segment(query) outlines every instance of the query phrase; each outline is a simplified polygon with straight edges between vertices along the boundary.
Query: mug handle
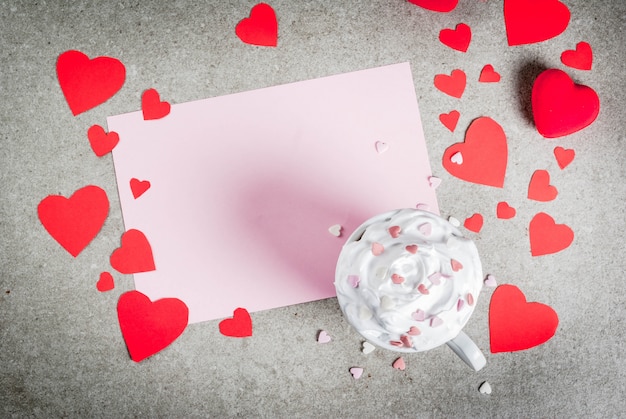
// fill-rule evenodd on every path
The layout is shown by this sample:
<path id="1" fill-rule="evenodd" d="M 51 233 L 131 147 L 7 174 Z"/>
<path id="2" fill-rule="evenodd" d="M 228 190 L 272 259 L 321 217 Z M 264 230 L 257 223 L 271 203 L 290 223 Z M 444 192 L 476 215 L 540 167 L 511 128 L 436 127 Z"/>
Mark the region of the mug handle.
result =
<path id="1" fill-rule="evenodd" d="M 476 371 L 478 371 L 486 365 L 486 360 L 482 352 L 472 340 L 462 331 L 455 337 L 446 343 L 461 359 Z"/>

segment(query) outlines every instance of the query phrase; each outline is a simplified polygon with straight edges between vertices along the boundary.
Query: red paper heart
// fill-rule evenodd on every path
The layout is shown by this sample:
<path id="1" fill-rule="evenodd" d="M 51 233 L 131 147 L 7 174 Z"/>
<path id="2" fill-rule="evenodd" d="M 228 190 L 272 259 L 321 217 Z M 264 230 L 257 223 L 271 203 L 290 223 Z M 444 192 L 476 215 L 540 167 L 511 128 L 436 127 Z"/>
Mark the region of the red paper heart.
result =
<path id="1" fill-rule="evenodd" d="M 483 221 L 483 216 L 479 213 L 475 213 L 464 221 L 464 227 L 467 229 L 476 233 L 480 232 L 482 228 L 484 220 Z"/>
<path id="2" fill-rule="evenodd" d="M 164 349 L 182 334 L 188 323 L 188 308 L 185 303 L 176 298 L 163 298 L 153 302 L 145 295 L 137 291 L 129 291 L 120 296 L 117 307 L 118 318 L 122 334 L 132 360 L 138 362 Z"/>
<path id="3" fill-rule="evenodd" d="M 226 336 L 233 337 L 247 337 L 252 336 L 252 321 L 248 311 L 244 308 L 237 308 L 234 312 L 233 318 L 229 318 L 222 320 L 219 324 L 219 332 Z"/>
<path id="4" fill-rule="evenodd" d="M 464 143 L 456 143 L 446 149 L 443 156 L 443 166 L 450 174 L 466 181 L 496 187 L 502 187 L 504 183 L 508 154 L 507 141 L 506 136 L 501 126 L 490 117 L 479 117 L 471 123 L 466 133 Z M 461 164 L 453 162 L 459 160 L 459 154 L 461 158 Z"/>
<path id="5" fill-rule="evenodd" d="M 126 274 L 131 274 L 151 271 L 155 270 L 155 266 L 151 247 L 145 235 L 140 230 L 132 229 L 124 233 L 121 238 L 121 246 L 112 253 L 110 257 L 111 266 L 121 273 Z"/>
<path id="6" fill-rule="evenodd" d="M 117 93 L 123 85 L 125 80 L 125 67 L 119 60 L 109 57 L 99 57 L 91 59 L 80 51 L 71 50 L 63 53 L 58 58 L 56 67 L 57 75 L 61 89 L 72 112 L 75 116 L 105 102 Z"/>
<path id="7" fill-rule="evenodd" d="M 159 94 L 155 89 L 152 88 L 145 91 L 142 96 L 142 111 L 144 120 L 153 120 L 160 119 L 166 116 L 170 113 L 170 104 L 165 101 L 161 101 Z"/>
<path id="8" fill-rule="evenodd" d="M 533 174 L 530 181 L 528 189 L 528 198 L 536 201 L 547 202 L 555 199 L 558 193 L 557 188 L 550 184 L 550 174 L 545 170 L 536 170 Z"/>
<path id="9" fill-rule="evenodd" d="M 554 154 L 560 169 L 563 169 L 569 165 L 573 160 L 575 156 L 575 150 L 571 149 L 566 149 L 562 147 L 556 147 L 554 150 Z"/>
<path id="10" fill-rule="evenodd" d="M 112 275 L 108 272 L 102 272 L 100 275 L 99 279 L 96 284 L 96 287 L 98 291 L 103 292 L 109 291 L 113 289 L 114 289 L 114 279 Z"/>
<path id="11" fill-rule="evenodd" d="M 407 0 L 413 4 L 432 11 L 441 12 L 449 12 L 453 10 L 458 4 L 458 0 Z"/>
<path id="12" fill-rule="evenodd" d="M 235 31 L 237 36 L 245 43 L 253 45 L 274 47 L 277 45 L 278 29 L 278 25 L 275 12 L 272 7 L 264 3 L 259 3 L 252 8 L 249 17 L 241 20 L 236 26 Z"/>
<path id="13" fill-rule="evenodd" d="M 500 74 L 496 72 L 491 64 L 486 64 L 481 71 L 479 78 L 479 82 L 486 83 L 495 83 L 500 81 Z"/>
<path id="14" fill-rule="evenodd" d="M 114 131 L 107 133 L 105 132 L 104 128 L 98 125 L 94 125 L 89 128 L 88 133 L 88 138 L 92 149 L 97 156 L 101 157 L 110 152 L 118 144 L 119 140 L 119 135 Z"/>
<path id="15" fill-rule="evenodd" d="M 135 199 L 139 198 L 142 195 L 148 190 L 151 186 L 150 182 L 146 180 L 142 181 L 138 179 L 134 178 L 133 177 L 130 181 L 130 187 L 133 195 Z"/>
<path id="16" fill-rule="evenodd" d="M 567 28 L 570 18 L 570 12 L 566 5 L 557 0 L 504 0 L 504 17 L 508 44 L 511 46 L 541 42 L 552 38 L 559 35 Z"/>
<path id="17" fill-rule="evenodd" d="M 573 241 L 574 237 L 574 233 L 570 227 L 564 224 L 556 224 L 553 218 L 546 213 L 540 212 L 534 216 L 529 225 L 529 235 L 531 252 L 532 256 L 540 256 L 548 254 L 556 253 L 568 247 Z"/>
<path id="18" fill-rule="evenodd" d="M 507 202 L 502 201 L 497 204 L 496 214 L 498 219 L 509 219 L 513 218 L 516 214 L 516 212 L 515 208 L 511 207 Z"/>
<path id="19" fill-rule="evenodd" d="M 446 113 L 439 114 L 439 118 L 441 123 L 452 132 L 454 132 L 460 116 L 459 112 L 455 110 L 454 110 L 446 114 Z"/>
<path id="20" fill-rule="evenodd" d="M 561 55 L 561 62 L 565 65 L 576 69 L 583 70 L 591 70 L 592 66 L 593 58 L 593 53 L 590 45 L 586 42 L 579 42 L 576 46 L 576 50 L 568 50 L 564 51 Z"/>
<path id="21" fill-rule="evenodd" d="M 89 185 L 76 191 L 69 199 L 58 195 L 51 195 L 42 200 L 38 206 L 38 216 L 43 226 L 56 241 L 73 256 L 76 257 L 91 241 L 99 232 L 108 214 L 109 208 L 109 200 L 104 190 L 97 186 Z"/>
<path id="22" fill-rule="evenodd" d="M 557 69 L 548 69 L 541 73 L 534 82 L 532 90 L 532 107 L 535 124 L 539 133 L 546 138 L 555 138 L 574 133 L 590 125 L 596 118 L 600 109 L 600 104 L 598 96 L 594 90 L 587 86 L 575 84 L 565 72 Z"/>
<path id="23" fill-rule="evenodd" d="M 554 336 L 559 322 L 556 312 L 550 306 L 536 302 L 527 302 L 525 296 L 520 289 L 508 283 L 497 287 L 491 298 L 489 312 L 490 349 L 492 353 L 510 352 L 528 349 L 544 343 Z"/>
<path id="24" fill-rule="evenodd" d="M 445 93 L 449 95 L 460 99 L 462 95 L 466 86 L 466 75 L 461 69 L 456 69 L 451 72 L 451 75 L 441 74 L 437 74 L 434 79 L 434 84 L 436 88 Z"/>
<path id="25" fill-rule="evenodd" d="M 439 40 L 445 45 L 449 47 L 458 51 L 465 52 L 467 51 L 472 37 L 471 29 L 468 25 L 463 23 L 460 23 L 456 25 L 455 29 L 444 29 L 440 31 L 439 36 Z"/>

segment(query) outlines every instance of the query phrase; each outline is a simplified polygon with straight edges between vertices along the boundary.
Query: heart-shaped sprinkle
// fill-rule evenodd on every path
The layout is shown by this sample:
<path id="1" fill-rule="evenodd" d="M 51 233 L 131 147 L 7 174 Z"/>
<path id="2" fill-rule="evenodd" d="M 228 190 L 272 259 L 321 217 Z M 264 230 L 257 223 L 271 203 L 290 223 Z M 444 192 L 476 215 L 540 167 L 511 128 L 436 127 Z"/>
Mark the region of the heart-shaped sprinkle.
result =
<path id="1" fill-rule="evenodd" d="M 424 321 L 426 317 L 426 315 L 424 311 L 420 309 L 419 309 L 412 313 L 412 318 L 417 321 Z"/>
<path id="2" fill-rule="evenodd" d="M 360 367 L 351 367 L 349 371 L 352 375 L 355 380 L 360 378 L 362 375 L 364 370 Z"/>
<path id="3" fill-rule="evenodd" d="M 390 236 L 391 234 L 392 238 L 398 238 L 400 234 L 401 230 L 401 227 L 397 226 L 392 226 L 388 229 Z"/>
<path id="4" fill-rule="evenodd" d="M 400 340 L 403 344 L 404 347 L 411 348 L 413 345 L 412 341 L 410 337 L 406 335 L 402 335 L 400 338 Z"/>
<path id="5" fill-rule="evenodd" d="M 430 326 L 433 327 L 437 327 L 443 324 L 443 320 L 440 318 L 436 316 L 432 316 L 430 320 Z"/>
<path id="6" fill-rule="evenodd" d="M 485 279 L 483 284 L 489 287 L 495 287 L 497 286 L 497 282 L 495 277 L 491 274 L 488 274 Z"/>
<path id="7" fill-rule="evenodd" d="M 405 280 L 405 278 L 395 273 L 393 275 L 392 273 L 391 279 L 394 284 L 402 284 Z"/>
<path id="8" fill-rule="evenodd" d="M 374 351 L 375 350 L 375 346 L 370 343 L 366 341 L 364 341 L 362 345 L 362 352 L 366 355 Z"/>
<path id="9" fill-rule="evenodd" d="M 435 285 L 439 285 L 441 282 L 441 280 L 442 276 L 440 272 L 436 272 L 428 276 L 429 281 Z"/>
<path id="10" fill-rule="evenodd" d="M 329 233 L 336 237 L 340 237 L 342 232 L 342 226 L 338 224 L 336 224 L 328 228 Z"/>
<path id="11" fill-rule="evenodd" d="M 371 319 L 373 314 L 372 313 L 370 309 L 365 306 L 361 306 L 359 309 L 359 314 L 358 312 L 359 319 L 363 320 L 367 320 Z"/>
<path id="12" fill-rule="evenodd" d="M 562 170 L 570 164 L 573 160 L 575 156 L 575 150 L 571 149 L 566 149 L 560 146 L 555 148 L 553 152 L 557 161 L 559 167 Z"/>
<path id="13" fill-rule="evenodd" d="M 375 144 L 375 148 L 378 153 L 381 154 L 385 152 L 389 149 L 389 145 L 387 143 L 380 141 L 376 141 Z"/>
<path id="14" fill-rule="evenodd" d="M 465 304 L 464 300 L 462 298 L 459 298 L 458 302 L 457 300 L 457 311 L 461 311 L 463 308 Z"/>
<path id="15" fill-rule="evenodd" d="M 439 115 L 439 119 L 440 121 L 449 131 L 454 132 L 455 129 L 457 125 L 460 115 L 460 113 L 456 110 L 454 110 L 448 113 L 443 113 Z"/>
<path id="16" fill-rule="evenodd" d="M 462 156 L 461 152 L 457 152 L 452 155 L 451 154 L 450 161 L 453 163 L 459 165 L 463 164 L 463 154 Z"/>
<path id="17" fill-rule="evenodd" d="M 411 326 L 408 332 L 406 332 L 410 335 L 415 336 L 422 334 L 421 333 L 420 329 L 415 326 Z"/>
<path id="18" fill-rule="evenodd" d="M 491 64 L 486 64 L 481 71 L 479 78 L 479 82 L 484 83 L 496 83 L 500 81 L 500 74 L 496 72 Z"/>
<path id="19" fill-rule="evenodd" d="M 430 207 L 430 205 L 425 203 L 419 203 L 416 205 L 416 209 L 424 211 L 429 211 Z"/>
<path id="20" fill-rule="evenodd" d="M 405 248 L 408 252 L 412 254 L 416 254 L 418 250 L 418 246 L 413 244 L 414 245 L 407 245 Z"/>
<path id="21" fill-rule="evenodd" d="M 482 228 L 484 220 L 483 221 L 483 216 L 479 213 L 475 213 L 464 221 L 464 227 L 469 230 L 476 233 L 479 233 Z"/>
<path id="22" fill-rule="evenodd" d="M 321 344 L 327 343 L 331 341 L 331 338 L 326 331 L 322 330 L 318 335 L 318 343 L 323 343 Z"/>
<path id="23" fill-rule="evenodd" d="M 97 290 L 101 292 L 105 292 L 114 289 L 114 279 L 112 275 L 108 272 L 102 272 L 96 285 Z"/>
<path id="24" fill-rule="evenodd" d="M 404 346 L 402 342 L 401 341 L 397 341 L 393 340 L 388 343 L 391 345 L 397 347 L 402 347 Z"/>
<path id="25" fill-rule="evenodd" d="M 401 357 L 399 357 L 393 362 L 392 367 L 395 369 L 403 371 L 405 370 L 406 366 L 404 359 Z"/>
<path id="26" fill-rule="evenodd" d="M 378 267 L 377 267 L 374 274 L 375 274 L 375 279 L 379 281 L 383 280 L 387 275 L 388 269 L 388 267 L 384 266 L 380 266 Z"/>
<path id="27" fill-rule="evenodd" d="M 434 189 L 436 189 L 441 183 L 441 179 L 437 177 L 434 176 L 430 176 L 428 179 L 430 187 Z"/>
<path id="28" fill-rule="evenodd" d="M 491 394 L 492 390 L 490 384 L 486 381 L 479 386 L 479 389 L 478 389 L 481 394 L 487 394 L 487 395 Z"/>
<path id="29" fill-rule="evenodd" d="M 387 310 L 392 309 L 396 306 L 392 298 L 386 295 L 385 295 L 381 297 L 380 302 L 380 308 L 384 310 Z"/>
<path id="30" fill-rule="evenodd" d="M 360 281 L 360 277 L 357 275 L 348 275 L 347 279 L 349 284 L 353 287 L 355 288 L 358 287 Z"/>
<path id="31" fill-rule="evenodd" d="M 419 284 L 419 287 L 418 285 L 417 289 L 421 294 L 428 295 L 429 293 L 429 291 L 424 284 Z"/>
<path id="32" fill-rule="evenodd" d="M 451 259 L 451 267 L 454 272 L 456 272 L 460 271 L 463 267 L 462 263 L 458 261 L 455 259 Z"/>
<path id="33" fill-rule="evenodd" d="M 456 218 L 452 216 L 449 216 L 448 218 L 448 222 L 453 225 L 453 226 L 458 227 L 461 225 L 460 221 Z"/>
<path id="34" fill-rule="evenodd" d="M 474 304 L 474 298 L 472 294 L 470 293 L 469 292 L 466 296 L 466 298 L 468 305 L 473 306 Z"/>
<path id="35" fill-rule="evenodd" d="M 429 222 L 421 224 L 418 227 L 418 229 L 423 235 L 428 236 L 432 233 L 432 226 Z"/>
<path id="36" fill-rule="evenodd" d="M 374 256 L 380 256 L 384 251 L 384 246 L 381 244 L 377 242 L 373 242 L 375 243 L 372 243 L 372 247 L 371 250 Z"/>

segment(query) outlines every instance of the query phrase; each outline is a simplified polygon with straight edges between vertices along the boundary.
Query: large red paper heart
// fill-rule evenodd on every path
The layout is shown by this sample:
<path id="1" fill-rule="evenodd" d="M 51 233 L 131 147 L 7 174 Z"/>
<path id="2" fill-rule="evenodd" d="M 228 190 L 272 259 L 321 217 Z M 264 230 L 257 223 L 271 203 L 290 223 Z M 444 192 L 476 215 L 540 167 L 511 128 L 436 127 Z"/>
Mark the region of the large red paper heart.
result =
<path id="1" fill-rule="evenodd" d="M 104 190 L 94 185 L 90 185 L 77 190 L 69 199 L 59 195 L 51 195 L 42 200 L 38 206 L 38 216 L 43 226 L 56 241 L 73 256 L 75 257 L 93 240 L 100 230 L 108 214 L 109 208 L 109 200 Z"/>
<path id="2" fill-rule="evenodd" d="M 536 201 L 547 202 L 555 199 L 558 193 L 557 188 L 550 184 L 550 176 L 548 171 L 544 170 L 536 170 L 531 177 L 528 189 L 528 198 Z"/>
<path id="3" fill-rule="evenodd" d="M 556 138 L 574 133 L 590 125 L 597 118 L 600 108 L 600 102 L 597 94 L 592 88 L 574 83 L 566 73 L 557 69 L 548 69 L 537 76 L 532 89 L 532 107 L 535 124 L 539 133 L 546 138 Z"/>
<path id="4" fill-rule="evenodd" d="M 93 151 L 99 158 L 110 152 L 118 144 L 119 140 L 119 135 L 114 131 L 107 133 L 105 132 L 104 128 L 98 125 L 94 125 L 89 128 L 88 133 L 88 138 Z"/>
<path id="5" fill-rule="evenodd" d="M 541 42 L 552 38 L 559 35 L 567 28 L 570 18 L 570 12 L 566 5 L 557 0 L 504 0 L 504 17 L 508 44 L 511 46 Z"/>
<path id="6" fill-rule="evenodd" d="M 171 108 L 169 103 L 165 101 L 161 101 L 159 94 L 156 90 L 151 88 L 145 91 L 142 96 L 142 111 L 144 120 L 153 120 L 160 119 L 166 116 L 170 113 Z"/>
<path id="7" fill-rule="evenodd" d="M 558 166 L 562 169 L 566 167 L 572 162 L 575 157 L 575 149 L 566 149 L 560 146 L 555 148 L 553 152 L 557 161 Z"/>
<path id="8" fill-rule="evenodd" d="M 557 314 L 550 306 L 536 302 L 527 302 L 525 296 L 520 289 L 508 283 L 497 287 L 491 298 L 489 312 L 490 349 L 492 353 L 510 352 L 528 349 L 544 343 L 554 336 L 559 323 Z"/>
<path id="9" fill-rule="evenodd" d="M 564 224 L 556 224 L 553 218 L 546 213 L 540 212 L 533 217 L 529 224 L 529 236 L 531 252 L 532 256 L 540 256 L 548 254 L 556 253 L 568 247 L 573 241 L 574 237 L 574 233 L 570 227 Z"/>
<path id="10" fill-rule="evenodd" d="M 146 192 L 151 186 L 150 182 L 146 180 L 141 181 L 141 180 L 134 178 L 133 177 L 130 181 L 130 187 L 134 198 L 136 199 L 138 198 Z"/>
<path id="11" fill-rule="evenodd" d="M 222 320 L 219 324 L 219 329 L 221 334 L 231 337 L 247 337 L 252 336 L 252 321 L 248 311 L 244 308 L 237 308 L 234 312 L 233 318 L 229 318 Z"/>
<path id="12" fill-rule="evenodd" d="M 449 95 L 457 98 L 461 98 L 465 89 L 466 85 L 466 75 L 461 69 L 456 69 L 451 72 L 451 75 L 441 74 L 437 74 L 434 79 L 434 84 L 436 88 L 445 93 Z"/>
<path id="13" fill-rule="evenodd" d="M 80 51 L 72 50 L 62 53 L 58 58 L 56 67 L 57 75 L 61 89 L 72 112 L 75 116 L 105 102 L 121 89 L 125 80 L 125 67 L 119 60 L 109 57 L 99 57 L 92 59 Z"/>
<path id="14" fill-rule="evenodd" d="M 121 295 L 118 301 L 117 308 L 118 318 L 122 334 L 132 360 L 138 362 L 164 349 L 182 334 L 188 323 L 188 308 L 185 303 L 176 298 L 166 298 L 157 300 L 153 302 L 145 295 L 137 291 L 130 291 Z"/>
<path id="15" fill-rule="evenodd" d="M 590 44 L 586 42 L 579 42 L 576 46 L 576 50 L 568 50 L 564 51 L 561 55 L 561 60 L 564 65 L 577 69 L 584 70 L 591 70 L 592 66 L 593 58 L 593 53 Z"/>
<path id="16" fill-rule="evenodd" d="M 151 246 L 145 235 L 140 230 L 132 229 L 124 233 L 121 238 L 121 247 L 117 249 L 111 254 L 110 259 L 111 266 L 121 273 L 126 274 L 131 274 L 151 271 L 155 270 L 155 266 Z"/>
<path id="17" fill-rule="evenodd" d="M 499 82 L 501 77 L 499 73 L 496 72 L 491 64 L 486 64 L 481 71 L 479 78 L 479 82 L 484 83 L 494 83 Z"/>
<path id="18" fill-rule="evenodd" d="M 439 40 L 445 45 L 449 47 L 458 51 L 465 52 L 467 51 L 470 44 L 472 35 L 470 27 L 467 24 L 461 23 L 456 25 L 455 29 L 444 29 L 440 31 L 439 36 Z"/>
<path id="19" fill-rule="evenodd" d="M 278 25 L 275 12 L 272 7 L 264 3 L 259 3 L 252 8 L 249 17 L 241 20 L 236 26 L 235 30 L 236 34 L 244 43 L 261 46 L 269 46 L 274 47 L 277 45 L 278 29 Z"/>
<path id="20" fill-rule="evenodd" d="M 441 12 L 449 12 L 453 10 L 458 4 L 458 0 L 407 0 L 413 4 L 432 11 Z"/>
<path id="21" fill-rule="evenodd" d="M 454 144 L 446 149 L 443 156 L 443 166 L 450 174 L 466 181 L 496 187 L 503 187 L 507 164 L 508 152 L 506 136 L 501 126 L 495 121 L 488 117 L 479 117 L 471 123 L 466 133 L 464 142 Z"/>

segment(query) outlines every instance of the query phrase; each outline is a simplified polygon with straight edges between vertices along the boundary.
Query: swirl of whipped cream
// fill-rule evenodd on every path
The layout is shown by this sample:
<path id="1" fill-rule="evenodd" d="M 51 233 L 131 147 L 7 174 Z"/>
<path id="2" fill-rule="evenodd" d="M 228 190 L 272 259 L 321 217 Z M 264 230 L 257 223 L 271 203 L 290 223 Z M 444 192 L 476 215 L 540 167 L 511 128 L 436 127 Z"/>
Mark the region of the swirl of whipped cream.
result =
<path id="1" fill-rule="evenodd" d="M 482 286 L 482 267 L 475 244 L 450 223 L 435 214 L 415 209 L 400 209 L 374 217 L 363 224 L 348 238 L 340 254 L 336 269 L 335 284 L 339 304 L 350 324 L 367 340 L 383 348 L 404 352 L 417 352 L 434 348 L 455 338 L 470 318 Z"/>

